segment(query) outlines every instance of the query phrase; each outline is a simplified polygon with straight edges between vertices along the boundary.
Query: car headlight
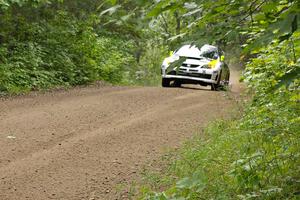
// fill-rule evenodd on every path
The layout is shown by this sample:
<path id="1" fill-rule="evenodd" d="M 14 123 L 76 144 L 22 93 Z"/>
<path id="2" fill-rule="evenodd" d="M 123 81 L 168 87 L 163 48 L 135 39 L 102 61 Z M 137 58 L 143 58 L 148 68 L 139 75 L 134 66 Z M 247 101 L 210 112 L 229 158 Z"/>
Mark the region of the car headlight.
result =
<path id="1" fill-rule="evenodd" d="M 172 56 L 165 58 L 164 63 L 163 61 L 163 65 L 167 66 L 171 64 L 171 63 L 180 59 L 180 57 L 178 55 L 174 54 Z"/>
<path id="2" fill-rule="evenodd" d="M 206 69 L 210 69 L 211 67 L 208 65 L 204 65 L 200 68 Z"/>
<path id="3" fill-rule="evenodd" d="M 216 66 L 218 62 L 218 60 L 211 60 L 213 61 L 209 62 L 209 64 L 208 64 L 210 69 L 214 69 Z"/>

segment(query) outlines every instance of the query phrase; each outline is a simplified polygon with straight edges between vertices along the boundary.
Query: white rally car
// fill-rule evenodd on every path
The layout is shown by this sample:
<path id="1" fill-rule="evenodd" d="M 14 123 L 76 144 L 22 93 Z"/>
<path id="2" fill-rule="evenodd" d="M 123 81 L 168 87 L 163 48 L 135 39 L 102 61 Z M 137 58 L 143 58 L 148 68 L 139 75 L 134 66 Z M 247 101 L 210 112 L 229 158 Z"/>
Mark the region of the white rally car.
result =
<path id="1" fill-rule="evenodd" d="M 196 45 L 185 45 L 173 53 L 167 58 L 163 61 L 162 68 L 162 87 L 168 87 L 171 85 L 179 87 L 183 84 L 199 84 L 203 86 L 207 86 L 210 85 L 212 90 L 217 90 L 220 86 L 224 86 L 229 84 L 230 72 L 228 66 L 224 62 L 224 57 L 217 47 L 210 45 L 205 45 L 199 49 Z"/>

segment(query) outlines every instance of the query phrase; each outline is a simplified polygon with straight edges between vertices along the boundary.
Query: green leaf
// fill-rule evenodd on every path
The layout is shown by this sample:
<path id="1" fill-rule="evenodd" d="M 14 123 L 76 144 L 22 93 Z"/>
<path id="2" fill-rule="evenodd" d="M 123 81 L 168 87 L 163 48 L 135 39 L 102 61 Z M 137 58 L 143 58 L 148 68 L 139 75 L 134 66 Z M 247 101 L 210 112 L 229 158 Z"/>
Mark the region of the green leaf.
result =
<path id="1" fill-rule="evenodd" d="M 109 13 L 109 15 L 111 15 L 117 11 L 121 6 L 122 5 L 117 5 L 115 6 L 114 6 L 101 12 L 100 15 L 101 16 L 105 15 L 105 14 Z"/>
<path id="2" fill-rule="evenodd" d="M 188 177 L 184 178 L 176 183 L 176 187 L 179 189 L 196 189 L 197 192 L 201 192 L 206 186 L 207 182 L 207 178 L 203 172 L 201 171 L 197 171 L 190 177 Z"/>
<path id="3" fill-rule="evenodd" d="M 295 66 L 297 67 L 293 69 L 288 72 L 280 78 L 278 79 L 279 81 L 274 88 L 275 89 L 277 89 L 284 85 L 287 87 L 296 79 L 299 79 L 300 77 L 300 66 Z"/>
<path id="4" fill-rule="evenodd" d="M 155 5 L 153 9 L 149 12 L 148 11 L 147 17 L 156 17 L 162 13 L 169 10 L 174 12 L 175 11 L 179 9 L 182 9 L 182 5 L 178 1 L 166 0 L 162 0 L 157 4 Z"/>
<path id="5" fill-rule="evenodd" d="M 298 15 L 295 15 L 294 19 L 292 23 L 292 33 L 294 33 L 298 28 L 298 22 L 297 18 L 298 20 Z"/>
<path id="6" fill-rule="evenodd" d="M 118 0 L 109 0 L 112 5 L 116 5 L 117 1 Z"/>
<path id="7" fill-rule="evenodd" d="M 186 61 L 186 57 L 180 57 L 180 59 L 175 61 L 171 63 L 170 64 L 170 65 L 167 69 L 166 73 L 168 73 L 174 70 L 175 69 L 176 69 L 176 73 L 177 73 L 180 67 L 183 63 L 184 62 Z"/>

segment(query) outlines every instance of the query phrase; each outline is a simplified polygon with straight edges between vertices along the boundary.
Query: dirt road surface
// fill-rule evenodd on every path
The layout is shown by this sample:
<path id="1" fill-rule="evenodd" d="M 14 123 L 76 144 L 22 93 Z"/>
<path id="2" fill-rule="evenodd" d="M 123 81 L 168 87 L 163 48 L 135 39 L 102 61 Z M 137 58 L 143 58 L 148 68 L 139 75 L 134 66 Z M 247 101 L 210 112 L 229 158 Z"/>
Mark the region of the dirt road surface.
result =
<path id="1" fill-rule="evenodd" d="M 234 102 L 228 98 L 226 92 L 213 92 L 206 88 L 197 87 L 189 88 L 129 87 L 112 87 L 106 86 L 77 89 L 61 92 L 56 92 L 5 99 L 0 101 L 0 200 L 19 200 L 28 199 L 32 200 L 59 199 L 74 200 L 87 199 L 128 199 L 127 195 L 118 191 L 118 186 L 127 186 L 137 177 L 143 165 L 160 157 L 166 149 L 178 147 L 181 143 L 197 132 L 208 122 L 224 116 L 228 113 L 228 108 L 232 107 Z M 234 85 L 233 93 L 237 94 L 240 90 Z"/>

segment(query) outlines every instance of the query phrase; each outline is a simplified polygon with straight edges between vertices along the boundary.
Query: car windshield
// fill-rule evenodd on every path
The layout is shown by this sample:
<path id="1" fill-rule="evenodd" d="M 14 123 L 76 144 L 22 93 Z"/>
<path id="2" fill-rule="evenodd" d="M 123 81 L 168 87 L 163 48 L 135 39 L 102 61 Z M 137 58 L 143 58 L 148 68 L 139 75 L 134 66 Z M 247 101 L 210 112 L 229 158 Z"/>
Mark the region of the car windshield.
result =
<path id="1" fill-rule="evenodd" d="M 217 59 L 218 57 L 218 52 L 214 52 L 216 51 L 212 52 L 208 52 L 200 54 L 200 56 L 205 58 L 212 59 Z"/>
<path id="2" fill-rule="evenodd" d="M 186 45 L 182 46 L 179 50 L 175 51 L 175 53 L 173 54 L 175 54 L 182 57 L 190 57 L 199 58 L 200 53 L 201 53 L 199 48 L 194 45 L 195 46 L 189 45 Z"/>
<path id="3" fill-rule="evenodd" d="M 210 45 L 205 45 L 201 47 L 200 52 L 200 56 L 205 58 L 212 59 L 217 59 L 218 57 L 218 51 L 217 47 Z"/>
<path id="4" fill-rule="evenodd" d="M 211 45 L 207 45 L 207 44 L 200 48 L 195 45 L 185 45 L 180 48 L 177 50 L 176 50 L 174 54 L 179 55 L 177 56 L 192 58 L 203 59 L 212 59 L 210 60 L 217 59 L 218 57 L 218 51 L 217 47 Z"/>

